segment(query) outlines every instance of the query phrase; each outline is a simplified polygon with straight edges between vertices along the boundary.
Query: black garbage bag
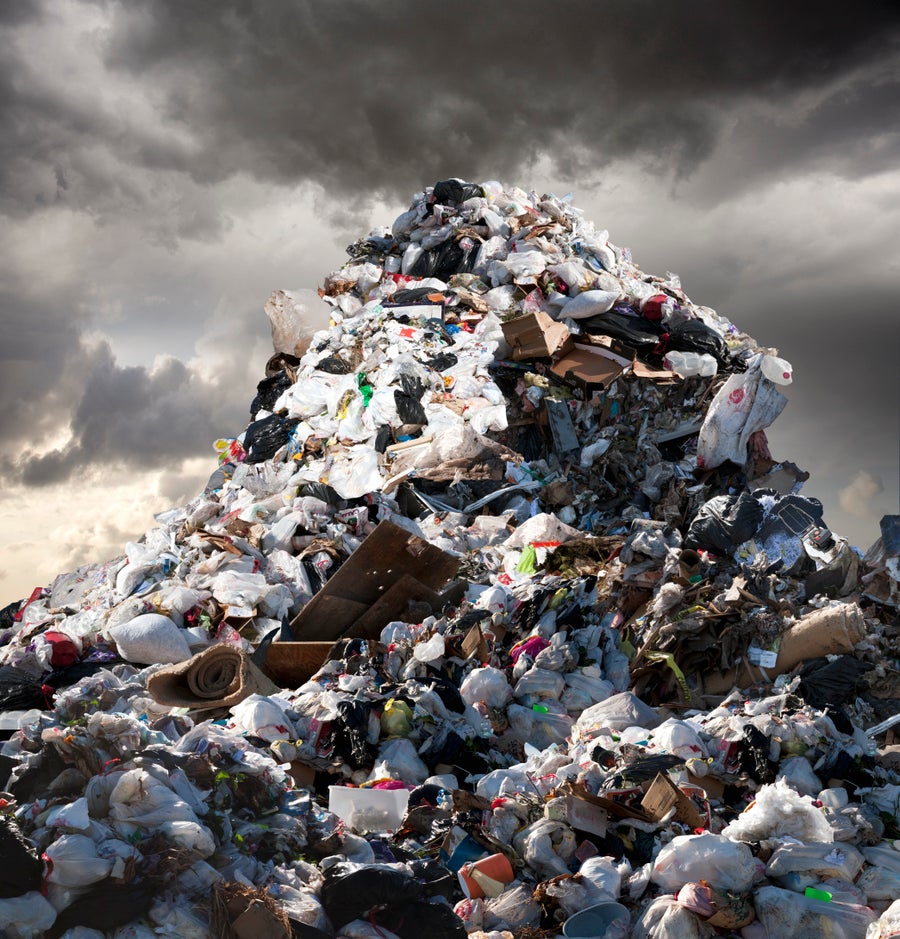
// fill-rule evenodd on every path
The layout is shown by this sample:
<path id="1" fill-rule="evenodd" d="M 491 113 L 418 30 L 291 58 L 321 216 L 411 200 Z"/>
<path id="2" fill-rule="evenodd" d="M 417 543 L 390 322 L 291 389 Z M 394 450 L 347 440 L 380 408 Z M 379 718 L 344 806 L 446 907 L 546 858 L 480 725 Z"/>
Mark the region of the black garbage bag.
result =
<path id="1" fill-rule="evenodd" d="M 293 383 L 291 378 L 286 371 L 281 371 L 260 381 L 257 386 L 257 392 L 250 406 L 250 413 L 253 418 L 261 410 L 272 411 L 277 400 Z"/>
<path id="2" fill-rule="evenodd" d="M 457 364 L 458 360 L 457 356 L 452 353 L 441 353 L 428 360 L 426 360 L 424 364 L 435 371 L 442 372 Z"/>
<path id="3" fill-rule="evenodd" d="M 60 913 L 51 930 L 45 934 L 48 939 L 56 939 L 69 929 L 78 926 L 85 926 L 102 932 L 111 931 L 143 916 L 160 888 L 147 880 L 123 885 L 107 879 L 77 899 Z"/>
<path id="4" fill-rule="evenodd" d="M 471 198 L 484 197 L 484 190 L 480 185 L 465 182 L 456 178 L 438 181 L 433 188 L 434 201 L 441 205 L 456 206 Z"/>
<path id="5" fill-rule="evenodd" d="M 606 335 L 619 340 L 640 353 L 646 354 L 653 351 L 659 342 L 661 333 L 659 325 L 643 317 L 630 316 L 612 311 L 580 320 L 580 324 L 588 334 Z"/>
<path id="6" fill-rule="evenodd" d="M 332 724 L 333 744 L 335 754 L 340 757 L 354 770 L 371 767 L 377 754 L 376 748 L 367 741 L 369 717 L 372 704 L 353 700 L 355 701 L 341 701 L 338 705 L 339 718 Z"/>
<path id="7" fill-rule="evenodd" d="M 715 497 L 704 504 L 690 524 L 684 543 L 684 547 L 709 551 L 722 556 L 731 555 L 739 545 L 756 534 L 763 520 L 763 509 L 759 501 L 750 493 L 741 493 L 737 496 L 729 495 Z"/>
<path id="8" fill-rule="evenodd" d="M 349 374 L 353 369 L 351 365 L 336 355 L 332 355 L 320 360 L 316 365 L 316 370 L 336 375 Z"/>
<path id="9" fill-rule="evenodd" d="M 805 662 L 801 670 L 798 694 L 810 705 L 821 710 L 829 706 L 838 707 L 857 695 L 862 674 L 874 667 L 871 663 L 862 662 L 853 655 L 843 655 L 832 661 L 822 657 Z"/>
<path id="10" fill-rule="evenodd" d="M 397 907 L 391 907 L 383 917 L 379 917 L 380 924 L 391 930 L 403 939 L 466 939 L 468 934 L 462 921 L 447 904 L 416 901 Z"/>
<path id="11" fill-rule="evenodd" d="M 395 306 L 400 306 L 415 305 L 420 303 L 423 305 L 432 305 L 425 302 L 430 294 L 435 293 L 435 289 L 430 287 L 424 287 L 422 288 L 416 288 L 400 289 L 396 291 L 386 300 L 381 304 L 384 308 L 389 309 Z"/>
<path id="12" fill-rule="evenodd" d="M 26 893 L 40 888 L 43 874 L 43 865 L 36 850 L 23 836 L 15 820 L 5 815 L 0 815 L 0 898 L 6 899 L 20 896 Z"/>
<path id="13" fill-rule="evenodd" d="M 14 666 L 0 666 L 0 712 L 19 710 L 25 711 L 33 708 L 46 709 L 52 706 L 52 690 L 44 687 L 43 683 Z"/>
<path id="14" fill-rule="evenodd" d="M 394 396 L 399 417 L 404 424 L 423 425 L 427 423 L 427 417 L 421 402 L 425 389 L 421 382 L 415 377 L 404 374 L 400 376 L 402 389 L 395 389 Z"/>
<path id="15" fill-rule="evenodd" d="M 749 724 L 744 727 L 743 738 L 739 743 L 738 758 L 741 771 L 745 773 L 757 783 L 773 783 L 776 777 L 777 765 L 770 758 L 770 745 L 768 737 L 757 728 Z"/>
<path id="16" fill-rule="evenodd" d="M 422 278 L 431 277 L 447 280 L 455 274 L 471 272 L 477 253 L 477 246 L 471 239 L 456 241 L 451 239 L 423 252 L 409 270 L 409 276 Z"/>
<path id="17" fill-rule="evenodd" d="M 0 609 L 0 630 L 8 629 L 13 627 L 15 623 L 15 618 L 22 604 L 23 600 L 18 600 L 10 603 Z"/>
<path id="18" fill-rule="evenodd" d="M 300 422 L 296 419 L 289 419 L 279 414 L 273 414 L 250 424 L 245 433 L 243 446 L 247 454 L 247 463 L 258 463 L 271 459 L 278 450 L 286 444 L 294 427 Z"/>
<path id="19" fill-rule="evenodd" d="M 722 365 L 726 364 L 728 357 L 727 346 L 723 338 L 713 329 L 701 320 L 693 319 L 680 323 L 670 330 L 666 350 L 711 354 Z"/>
<path id="20" fill-rule="evenodd" d="M 335 875 L 327 874 L 320 896 L 322 904 L 334 926 L 338 928 L 358 918 L 366 918 L 369 911 L 376 907 L 402 905 L 418 899 L 422 895 L 423 887 L 411 876 L 393 868 L 370 865 L 345 874 L 338 864 Z M 428 936 L 428 932 L 420 932 L 419 936 Z"/>

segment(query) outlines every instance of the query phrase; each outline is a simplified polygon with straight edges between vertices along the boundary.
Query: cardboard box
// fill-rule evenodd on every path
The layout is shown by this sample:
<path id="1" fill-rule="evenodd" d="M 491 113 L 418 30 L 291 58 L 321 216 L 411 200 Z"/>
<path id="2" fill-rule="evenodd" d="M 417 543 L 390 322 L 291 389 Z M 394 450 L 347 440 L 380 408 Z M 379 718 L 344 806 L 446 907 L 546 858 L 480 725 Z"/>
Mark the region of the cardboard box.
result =
<path id="1" fill-rule="evenodd" d="M 623 372 L 624 367 L 619 358 L 602 347 L 582 345 L 575 345 L 572 350 L 562 355 L 551 367 L 551 371 L 560 378 L 578 385 L 587 393 L 606 390 Z"/>
<path id="2" fill-rule="evenodd" d="M 705 827 L 706 822 L 703 816 L 691 800 L 663 773 L 659 772 L 641 802 L 642 808 L 656 821 L 662 820 L 674 807 L 675 811 L 674 818 L 692 829 Z"/>
<path id="3" fill-rule="evenodd" d="M 502 324 L 504 336 L 512 349 L 512 357 L 516 361 L 534 358 L 551 357 L 562 352 L 573 345 L 568 329 L 564 324 L 556 322 L 545 312 L 537 312 L 518 317 Z"/>

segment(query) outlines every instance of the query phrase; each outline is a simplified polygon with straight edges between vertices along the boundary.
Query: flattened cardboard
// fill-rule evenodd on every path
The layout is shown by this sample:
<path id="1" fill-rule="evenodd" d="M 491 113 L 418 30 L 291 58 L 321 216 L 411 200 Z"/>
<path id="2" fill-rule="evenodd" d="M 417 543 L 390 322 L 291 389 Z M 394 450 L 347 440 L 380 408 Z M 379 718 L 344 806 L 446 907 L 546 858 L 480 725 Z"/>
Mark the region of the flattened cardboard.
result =
<path id="1" fill-rule="evenodd" d="M 409 609 L 411 604 L 424 603 L 433 609 L 438 608 L 440 601 L 440 595 L 424 585 L 414 577 L 404 573 L 389 589 L 368 608 L 343 635 L 349 638 L 377 638 L 385 624 L 397 620 L 407 622 L 421 622 L 421 617 L 410 617 Z"/>
<path id="2" fill-rule="evenodd" d="M 549 357 L 562 352 L 572 345 L 570 333 L 564 324 L 556 322 L 545 312 L 540 311 L 515 318 L 502 324 L 504 336 L 512 349 L 512 356 L 515 361 L 534 358 Z"/>
<path id="3" fill-rule="evenodd" d="M 566 811 L 568 823 L 575 829 L 594 834 L 600 837 L 605 837 L 608 826 L 608 811 L 601 806 L 594 804 L 581 796 L 569 793 L 566 797 Z"/>
<path id="4" fill-rule="evenodd" d="M 600 347 L 577 345 L 572 350 L 566 353 L 555 363 L 551 366 L 551 371 L 560 378 L 575 383 L 588 392 L 607 389 L 623 372 L 623 366 L 604 349 Z"/>
<path id="5" fill-rule="evenodd" d="M 342 636 L 391 588 L 407 575 L 432 591 L 438 590 L 454 576 L 461 560 L 384 519 L 350 556 L 333 576 L 292 621 L 294 635 L 305 641 L 330 641 Z M 366 628 L 376 629 L 373 616 L 366 624 Z M 378 625 L 378 629 L 389 621 L 390 616 Z"/>
<path id="6" fill-rule="evenodd" d="M 462 651 L 466 658 L 476 658 L 477 661 L 484 662 L 488 660 L 489 654 L 488 647 L 479 624 L 474 624 L 463 639 L 461 645 Z"/>
<path id="7" fill-rule="evenodd" d="M 267 649 L 264 672 L 281 687 L 296 688 L 308 681 L 322 666 L 334 644 L 330 641 L 322 642 L 277 642 L 271 642 Z"/>
<path id="8" fill-rule="evenodd" d="M 690 799 L 663 773 L 659 772 L 641 802 L 642 808 L 656 821 L 662 820 L 674 807 L 675 811 L 674 819 L 693 829 L 703 827 L 705 823 L 704 818 Z"/>

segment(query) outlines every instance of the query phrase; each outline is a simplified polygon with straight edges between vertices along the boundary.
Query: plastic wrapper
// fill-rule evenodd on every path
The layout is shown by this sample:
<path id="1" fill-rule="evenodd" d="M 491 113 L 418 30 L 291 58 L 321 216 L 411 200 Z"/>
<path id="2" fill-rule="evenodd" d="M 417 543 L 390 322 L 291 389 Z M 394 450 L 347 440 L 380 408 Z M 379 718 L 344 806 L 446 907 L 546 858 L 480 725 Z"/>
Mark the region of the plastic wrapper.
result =
<path id="1" fill-rule="evenodd" d="M 870 907 L 819 900 L 773 886 L 760 887 L 754 894 L 754 903 L 758 919 L 767 930 L 770 936 L 782 936 L 794 939 L 821 939 L 824 935 L 832 939 L 865 939 L 868 926 L 878 917 Z"/>
<path id="2" fill-rule="evenodd" d="M 823 811 L 812 804 L 812 800 L 799 794 L 783 779 L 779 779 L 774 784 L 761 787 L 757 793 L 754 803 L 735 820 L 723 829 L 723 836 L 737 841 L 758 842 L 768 838 L 791 837 L 804 842 L 829 842 L 834 840 L 834 833 Z"/>
<path id="3" fill-rule="evenodd" d="M 612 696 L 586 709 L 579 717 L 576 723 L 578 735 L 582 740 L 590 740 L 606 731 L 619 732 L 631 726 L 652 728 L 657 726 L 662 722 L 657 712 L 630 692 L 623 692 Z"/>
<path id="4" fill-rule="evenodd" d="M 484 900 L 484 929 L 510 928 L 516 929 L 537 923 L 540 918 L 540 906 L 532 897 L 532 889 L 515 882 L 497 898 Z"/>

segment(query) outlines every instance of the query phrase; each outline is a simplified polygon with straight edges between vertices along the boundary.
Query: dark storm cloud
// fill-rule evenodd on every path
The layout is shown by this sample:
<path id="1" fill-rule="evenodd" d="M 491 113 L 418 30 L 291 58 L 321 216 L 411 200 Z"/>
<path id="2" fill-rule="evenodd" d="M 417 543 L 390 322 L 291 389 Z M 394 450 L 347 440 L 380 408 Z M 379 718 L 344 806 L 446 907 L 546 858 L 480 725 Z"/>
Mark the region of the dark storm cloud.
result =
<path id="1" fill-rule="evenodd" d="M 176 359 L 170 359 L 152 371 L 142 367 L 121 367 L 107 344 L 103 343 L 92 349 L 79 349 L 85 376 L 80 396 L 72 411 L 69 426 L 72 439 L 66 446 L 38 455 L 27 451 L 16 464 L 15 471 L 20 481 L 29 486 L 41 486 L 59 483 L 71 477 L 86 466 L 115 464 L 144 469 L 178 467 L 183 459 L 211 452 L 210 430 L 239 432 L 247 423 L 243 407 L 232 401 L 216 383 L 205 381 Z"/>
<path id="2" fill-rule="evenodd" d="M 181 0 L 101 4 L 111 17 L 111 31 L 85 37 L 89 54 L 101 54 L 110 75 L 138 81 L 157 122 L 117 111 L 99 95 L 84 94 L 62 82 L 34 81 L 21 43 L 6 43 L 0 54 L 2 210 L 18 215 L 58 201 L 103 217 L 116 212 L 146 210 L 174 217 L 165 233 L 170 238 L 216 239 L 223 223 L 212 207 L 160 200 L 168 176 L 204 186 L 241 173 L 281 183 L 316 182 L 334 194 L 405 197 L 440 174 L 520 176 L 541 155 L 550 154 L 562 176 L 573 177 L 623 157 L 678 179 L 708 159 L 736 119 L 748 139 L 782 129 L 784 145 L 775 158 L 748 147 L 745 180 L 785 170 L 786 165 L 821 157 L 820 142 L 855 159 L 867 139 L 881 136 L 897 105 L 898 20 L 889 3 L 867 3 L 853 10 L 814 3 L 624 2 L 426 2 L 256 3 L 251 0 L 224 0 L 213 7 Z M 885 61 L 881 87 L 870 95 L 855 83 L 858 69 Z M 897 137 L 888 135 L 870 156 L 872 164 L 887 165 L 898 157 Z M 832 87 L 830 102 L 797 108 L 805 92 Z M 766 102 L 770 115 L 751 119 L 747 104 Z M 161 176 L 157 187 L 141 183 L 137 169 Z M 865 161 L 853 164 L 856 174 L 869 170 Z"/>
<path id="3" fill-rule="evenodd" d="M 239 170 L 277 181 L 312 179 L 332 190 L 387 192 L 404 196 L 424 178 L 444 170 L 472 176 L 518 172 L 540 153 L 552 153 L 565 172 L 628 155 L 659 170 L 686 173 L 710 154 L 740 105 L 763 99 L 790 119 L 790 103 L 807 90 L 833 84 L 878 57 L 897 57 L 897 19 L 889 4 L 869 4 L 854 13 L 816 3 L 595 3 L 350 3 L 260 4 L 238 0 L 217 5 L 216 13 L 174 0 L 119 6 L 106 52 L 106 64 L 167 88 L 165 106 L 169 119 L 195 132 L 202 154 L 189 170 L 202 180 L 215 180 Z M 879 130 L 881 102 L 860 100 L 851 94 L 846 101 L 853 120 L 829 127 L 831 142 L 856 141 Z M 802 145 L 786 152 L 783 162 L 809 156 Z M 798 116 L 816 131 L 817 114 Z"/>

